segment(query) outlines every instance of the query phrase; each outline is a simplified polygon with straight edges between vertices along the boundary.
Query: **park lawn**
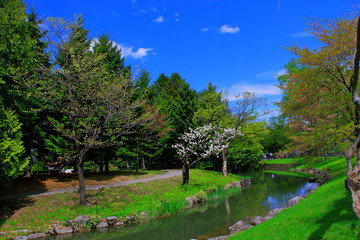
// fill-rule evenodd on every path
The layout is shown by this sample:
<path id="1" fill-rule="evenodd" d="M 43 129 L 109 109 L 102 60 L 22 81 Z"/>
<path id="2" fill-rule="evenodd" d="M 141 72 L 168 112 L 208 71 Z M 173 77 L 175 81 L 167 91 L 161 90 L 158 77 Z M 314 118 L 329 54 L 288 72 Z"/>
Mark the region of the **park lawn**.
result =
<path id="1" fill-rule="evenodd" d="M 54 223 L 61 223 L 62 220 L 69 220 L 81 215 L 88 215 L 94 224 L 103 218 L 110 216 L 116 216 L 123 220 L 128 216 L 133 216 L 138 217 L 140 221 L 146 221 L 150 219 L 174 214 L 182 210 L 186 207 L 186 203 L 185 198 L 191 196 L 204 193 L 211 189 L 218 189 L 233 181 L 239 181 L 242 177 L 230 174 L 228 177 L 223 177 L 221 173 L 201 170 L 190 170 L 190 183 L 186 186 L 181 184 L 181 176 L 165 179 L 111 188 L 106 188 L 96 191 L 88 191 L 88 197 L 91 207 L 83 207 L 78 205 L 79 197 L 77 193 L 70 193 L 56 194 L 48 196 L 42 196 L 31 198 L 24 198 L 13 201 L 11 206 L 3 203 L 0 221 L 0 231 L 8 232 L 7 237 L 12 236 L 28 234 L 34 232 L 47 232 L 52 228 Z M 20 229 L 29 229 L 27 233 L 13 232 Z M 146 211 L 146 215 L 140 214 Z"/>
<path id="2" fill-rule="evenodd" d="M 275 239 L 281 240 L 294 239 L 356 239 L 360 239 L 360 222 L 356 216 L 352 209 L 352 199 L 350 193 L 345 189 L 344 184 L 346 172 L 346 163 L 344 158 L 335 157 L 328 160 L 330 161 L 319 161 L 315 167 L 325 170 L 329 170 L 332 176 L 332 180 L 321 186 L 313 193 L 306 198 L 300 201 L 300 204 L 288 209 L 285 209 L 275 217 L 253 228 L 237 234 L 229 239 L 239 239 L 243 240 L 248 239 L 266 239 L 270 240 Z"/>
<path id="3" fill-rule="evenodd" d="M 264 160 L 263 163 L 266 164 L 299 164 L 303 163 L 303 162 L 302 158 L 287 158 L 285 159 L 280 159 Z"/>

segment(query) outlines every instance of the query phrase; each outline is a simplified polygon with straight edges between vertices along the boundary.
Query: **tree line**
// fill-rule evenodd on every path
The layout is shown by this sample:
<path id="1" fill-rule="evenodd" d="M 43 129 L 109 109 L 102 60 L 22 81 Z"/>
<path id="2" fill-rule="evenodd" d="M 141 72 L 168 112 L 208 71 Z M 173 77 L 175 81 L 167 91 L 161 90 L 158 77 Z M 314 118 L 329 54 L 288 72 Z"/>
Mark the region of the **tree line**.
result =
<path id="1" fill-rule="evenodd" d="M 271 124 L 258 120 L 259 113 L 258 107 L 264 104 L 265 100 L 252 93 L 239 93 L 236 101 L 229 103 L 224 92 L 218 91 L 214 85 L 209 83 L 207 89 L 197 93 L 177 72 L 167 76 L 163 74 L 153 81 L 147 70 L 134 71 L 131 66 L 127 66 L 120 50 L 107 33 L 91 40 L 88 35 L 89 31 L 84 28 L 84 20 L 80 14 L 73 20 L 58 18 L 39 19 L 33 8 L 27 14 L 25 4 L 20 0 L 12 1 L 0 1 L 0 91 L 0 178 L 3 183 L 8 183 L 22 172 L 41 168 L 48 162 L 53 162 L 60 158 L 78 172 L 81 195 L 80 204 L 86 204 L 84 176 L 83 168 L 95 168 L 101 172 L 108 172 L 112 167 L 136 169 L 145 168 L 149 169 L 178 168 L 183 162 L 174 148 L 181 140 L 185 133 L 197 128 L 209 125 L 240 130 L 242 134 L 238 134 L 222 151 L 222 157 L 208 156 L 201 161 L 194 162 L 194 167 L 205 169 L 221 170 L 225 158 L 229 170 L 236 172 L 258 167 L 262 156 L 267 151 L 276 152 L 284 148 L 287 139 L 284 134 L 284 126 L 281 119 L 273 118 Z M 278 136 L 274 139 L 271 134 Z"/>

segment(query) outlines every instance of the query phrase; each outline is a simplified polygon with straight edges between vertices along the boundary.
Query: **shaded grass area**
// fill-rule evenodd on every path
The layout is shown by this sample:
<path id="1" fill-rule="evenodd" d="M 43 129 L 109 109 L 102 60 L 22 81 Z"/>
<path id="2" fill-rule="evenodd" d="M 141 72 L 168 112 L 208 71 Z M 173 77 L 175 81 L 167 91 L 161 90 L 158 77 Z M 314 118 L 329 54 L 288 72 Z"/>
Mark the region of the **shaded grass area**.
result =
<path id="1" fill-rule="evenodd" d="M 77 174 L 59 174 L 54 176 L 48 175 L 44 176 L 20 177 L 16 179 L 8 186 L 0 186 L 0 194 L 3 195 L 25 194 L 36 193 L 41 193 L 53 190 L 61 189 L 66 188 L 78 188 L 78 181 Z M 156 171 L 142 170 L 138 172 L 132 171 L 118 171 L 110 172 L 106 174 L 102 173 L 87 173 L 85 174 L 87 186 L 96 185 L 101 185 L 110 184 L 115 182 L 135 179 L 147 177 L 158 174 L 162 174 L 162 171 Z"/>
<path id="2" fill-rule="evenodd" d="M 330 171 L 332 176 L 332 180 L 321 186 L 312 194 L 305 199 L 301 200 L 299 205 L 284 210 L 274 218 L 260 225 L 246 231 L 237 234 L 229 239 L 291 239 L 306 239 L 310 240 L 321 239 L 360 239 L 360 222 L 356 216 L 352 209 L 352 199 L 350 194 L 345 188 L 344 184 L 346 173 L 346 162 L 344 157 L 335 157 L 328 160 L 329 161 L 321 160 L 317 161 L 313 166 L 317 168 Z"/>
<path id="3" fill-rule="evenodd" d="M 125 221 L 126 216 L 134 216 L 138 218 L 142 221 L 146 221 L 152 218 L 161 217 L 174 214 L 182 210 L 186 205 L 185 198 L 202 192 L 206 192 L 210 189 L 216 189 L 233 181 L 239 181 L 240 177 L 235 175 L 231 175 L 226 178 L 221 175 L 221 173 L 198 170 L 190 170 L 191 178 L 188 186 L 181 185 L 181 176 L 166 179 L 134 184 L 112 188 L 106 188 L 96 191 L 88 191 L 88 198 L 93 207 L 86 207 L 78 206 L 78 193 L 70 193 L 56 194 L 49 196 L 42 196 L 31 198 L 22 199 L 23 201 L 12 206 L 7 202 L 1 202 L 0 219 L 0 231 L 11 232 L 18 229 L 29 229 L 28 234 L 32 232 L 47 232 L 52 226 L 52 224 L 61 222 L 63 220 L 69 220 L 81 215 L 88 215 L 93 223 L 94 223 L 105 217 L 112 216 L 116 216 Z M 11 214 L 6 214 L 6 208 L 13 207 Z"/>

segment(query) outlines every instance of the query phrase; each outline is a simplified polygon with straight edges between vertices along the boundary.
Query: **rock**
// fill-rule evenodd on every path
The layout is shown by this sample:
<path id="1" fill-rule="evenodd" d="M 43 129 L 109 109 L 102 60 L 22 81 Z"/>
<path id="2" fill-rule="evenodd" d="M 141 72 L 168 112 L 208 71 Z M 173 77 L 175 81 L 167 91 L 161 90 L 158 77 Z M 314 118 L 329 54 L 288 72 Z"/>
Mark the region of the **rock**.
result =
<path id="1" fill-rule="evenodd" d="M 98 229 L 108 228 L 109 227 L 109 223 L 108 225 L 107 221 L 102 221 L 98 223 L 95 228 Z"/>
<path id="2" fill-rule="evenodd" d="M 249 178 L 245 178 L 240 180 L 240 184 L 242 188 L 246 188 L 251 186 L 251 179 Z"/>
<path id="3" fill-rule="evenodd" d="M 287 207 L 291 207 L 296 205 L 300 203 L 298 202 L 303 198 L 299 197 L 294 197 L 296 198 L 290 199 L 287 203 Z"/>
<path id="4" fill-rule="evenodd" d="M 230 235 L 225 235 L 227 236 L 219 236 L 214 238 L 210 238 L 207 240 L 224 240 L 230 237 Z"/>
<path id="5" fill-rule="evenodd" d="M 131 223 L 138 222 L 138 219 L 136 217 L 132 216 L 127 216 L 126 219 L 125 223 Z"/>
<path id="6" fill-rule="evenodd" d="M 118 218 L 115 216 L 109 216 L 111 217 L 107 217 L 106 220 L 108 224 L 109 225 L 113 225 L 118 222 Z"/>
<path id="7" fill-rule="evenodd" d="M 241 187 L 241 182 L 233 182 L 231 183 L 232 187 L 242 188 Z"/>
<path id="8" fill-rule="evenodd" d="M 90 220 L 88 216 L 84 215 L 81 215 L 79 216 L 74 219 L 69 221 L 69 222 L 75 230 L 76 229 L 84 229 L 86 226 L 89 220 Z"/>
<path id="9" fill-rule="evenodd" d="M 122 227 L 126 225 L 126 223 L 124 222 L 119 221 L 121 222 L 117 222 L 112 226 L 117 227 Z"/>
<path id="10" fill-rule="evenodd" d="M 30 230 L 26 229 L 18 229 L 20 230 L 15 230 L 15 232 L 21 232 L 26 233 Z"/>
<path id="11" fill-rule="evenodd" d="M 243 221 L 239 221 L 233 225 L 229 228 L 230 233 L 233 233 L 246 230 L 254 226 L 247 224 L 246 225 Z"/>
<path id="12" fill-rule="evenodd" d="M 47 234 L 45 233 L 40 233 L 36 234 L 31 234 L 27 236 L 27 239 L 43 239 L 47 238 Z"/>
<path id="13" fill-rule="evenodd" d="M 55 229 L 52 229 L 47 232 L 51 235 L 56 235 Z"/>
<path id="14" fill-rule="evenodd" d="M 27 236 L 19 236 L 17 237 L 16 237 L 12 240 L 27 240 L 28 239 Z"/>
<path id="15" fill-rule="evenodd" d="M 315 183 L 317 180 L 317 178 L 315 177 L 310 177 L 308 181 L 311 183 Z"/>
<path id="16" fill-rule="evenodd" d="M 224 187 L 221 189 L 225 190 L 228 189 L 232 187 L 232 184 L 230 183 L 228 184 Z"/>
<path id="17" fill-rule="evenodd" d="M 56 227 L 54 231 L 55 231 L 56 234 L 72 234 L 73 232 L 73 227 L 67 227 L 59 226 L 57 227 Z"/>
<path id="18" fill-rule="evenodd" d="M 267 217 L 271 217 L 271 218 L 275 216 L 283 210 L 281 209 L 275 208 L 277 209 L 274 209 L 270 211 L 269 212 L 267 216 Z"/>
<path id="19" fill-rule="evenodd" d="M 188 208 L 192 208 L 197 204 L 204 202 L 204 201 L 195 196 L 191 196 L 193 197 L 187 197 L 186 200 L 188 204 Z"/>
<path id="20" fill-rule="evenodd" d="M 259 216 L 257 216 L 253 218 L 252 217 L 251 224 L 255 226 L 260 224 L 264 222 L 266 220 L 265 217 Z"/>

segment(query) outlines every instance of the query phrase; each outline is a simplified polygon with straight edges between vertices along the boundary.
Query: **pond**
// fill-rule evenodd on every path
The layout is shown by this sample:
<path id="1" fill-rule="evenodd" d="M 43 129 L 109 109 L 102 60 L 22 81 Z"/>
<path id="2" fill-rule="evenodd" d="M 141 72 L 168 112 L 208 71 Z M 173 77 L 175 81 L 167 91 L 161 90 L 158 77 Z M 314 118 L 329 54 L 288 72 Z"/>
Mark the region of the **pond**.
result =
<path id="1" fill-rule="evenodd" d="M 93 231 L 85 234 L 75 235 L 71 239 L 104 239 L 133 240 L 155 239 L 158 240 L 174 240 L 205 239 L 217 236 L 230 234 L 227 229 L 240 219 L 248 223 L 255 216 L 265 216 L 271 209 L 284 207 L 287 201 L 297 196 L 302 196 L 306 194 L 316 187 L 317 183 L 309 183 L 307 178 L 284 175 L 280 175 L 262 172 L 245 174 L 252 177 L 252 186 L 247 189 L 243 189 L 230 197 L 224 198 L 215 202 L 211 201 L 206 205 L 194 210 L 189 210 L 175 216 L 154 220 L 145 224 L 135 224 L 119 229 L 112 228 L 105 230 L 106 232 Z"/>

